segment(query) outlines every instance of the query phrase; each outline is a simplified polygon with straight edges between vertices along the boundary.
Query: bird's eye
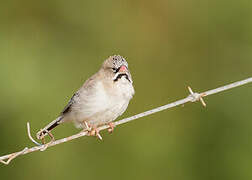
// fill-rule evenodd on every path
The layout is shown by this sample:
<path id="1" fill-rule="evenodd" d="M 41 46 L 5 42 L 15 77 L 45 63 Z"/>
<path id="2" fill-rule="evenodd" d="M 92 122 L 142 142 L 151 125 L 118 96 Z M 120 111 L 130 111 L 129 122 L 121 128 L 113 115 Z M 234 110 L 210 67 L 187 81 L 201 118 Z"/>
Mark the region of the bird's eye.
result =
<path id="1" fill-rule="evenodd" d="M 117 68 L 113 67 L 112 69 L 114 73 L 120 72 L 119 71 L 120 68 Z"/>

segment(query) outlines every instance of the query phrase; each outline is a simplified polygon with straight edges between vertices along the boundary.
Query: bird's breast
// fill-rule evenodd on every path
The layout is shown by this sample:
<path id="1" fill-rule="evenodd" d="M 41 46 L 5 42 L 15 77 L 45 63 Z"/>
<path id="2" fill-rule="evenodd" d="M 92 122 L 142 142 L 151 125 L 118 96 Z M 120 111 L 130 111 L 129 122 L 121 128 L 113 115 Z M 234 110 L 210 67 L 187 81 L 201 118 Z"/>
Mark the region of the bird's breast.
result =
<path id="1" fill-rule="evenodd" d="M 132 85 L 122 83 L 114 84 L 107 84 L 101 81 L 97 82 L 94 88 L 91 93 L 85 92 L 81 93 L 80 99 L 76 104 L 74 109 L 76 122 L 87 121 L 92 124 L 102 124 L 113 121 L 125 111 L 128 105 L 128 104 L 134 93 L 134 89 L 133 89 Z"/>
<path id="2" fill-rule="evenodd" d="M 121 98 L 125 99 L 129 101 L 133 96 L 135 92 L 134 93 L 134 89 L 132 83 L 131 83 L 124 77 L 122 77 L 119 81 L 115 82 L 113 82 L 113 87 L 115 96 L 119 96 Z"/>

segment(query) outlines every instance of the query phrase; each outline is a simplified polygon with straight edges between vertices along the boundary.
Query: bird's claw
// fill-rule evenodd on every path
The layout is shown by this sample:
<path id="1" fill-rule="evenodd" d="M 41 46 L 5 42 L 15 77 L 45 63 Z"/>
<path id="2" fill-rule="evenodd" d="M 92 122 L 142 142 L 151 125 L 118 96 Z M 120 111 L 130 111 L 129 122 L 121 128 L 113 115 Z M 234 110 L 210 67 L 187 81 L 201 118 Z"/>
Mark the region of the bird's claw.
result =
<path id="1" fill-rule="evenodd" d="M 97 127 L 93 127 L 91 126 L 86 122 L 84 122 L 86 127 L 86 129 L 88 132 L 88 134 L 86 135 L 91 136 L 96 136 L 97 137 L 101 140 L 102 140 L 102 136 L 100 135 L 99 130 Z"/>
<path id="2" fill-rule="evenodd" d="M 115 127 L 115 123 L 111 122 L 109 124 L 108 122 L 109 129 L 108 127 L 108 132 L 111 133 L 113 132 Z"/>
<path id="3" fill-rule="evenodd" d="M 49 143 L 53 142 L 54 140 L 55 142 L 55 139 L 53 135 L 50 131 L 46 130 L 42 131 L 41 129 L 41 132 L 38 136 L 37 134 L 37 138 L 41 140 L 42 144 L 46 144 L 45 140 L 45 136 L 48 135 L 49 135 L 49 136 L 51 139 Z"/>

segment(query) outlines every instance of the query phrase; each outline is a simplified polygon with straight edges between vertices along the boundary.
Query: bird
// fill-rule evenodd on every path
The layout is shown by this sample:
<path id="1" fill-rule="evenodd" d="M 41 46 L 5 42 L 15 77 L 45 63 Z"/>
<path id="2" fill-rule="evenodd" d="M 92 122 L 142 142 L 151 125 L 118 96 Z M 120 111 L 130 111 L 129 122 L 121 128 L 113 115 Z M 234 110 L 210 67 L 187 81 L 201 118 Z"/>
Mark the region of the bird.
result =
<path id="1" fill-rule="evenodd" d="M 108 132 L 113 132 L 115 126 L 113 122 L 118 117 L 123 114 L 126 110 L 130 101 L 135 93 L 133 82 L 131 74 L 129 70 L 128 64 L 125 58 L 119 55 L 114 55 L 107 58 L 103 63 L 101 67 L 97 72 L 84 82 L 84 83 L 71 98 L 68 103 L 58 117 L 42 129 L 36 133 L 37 139 L 44 140 L 45 135 L 49 135 L 54 140 L 51 130 L 63 123 L 68 122 L 73 122 L 77 128 L 82 128 L 83 131 L 88 131 L 88 135 L 93 136 L 97 136 L 100 140 L 102 138 L 99 132 L 98 127 L 105 125 L 109 125 Z"/>

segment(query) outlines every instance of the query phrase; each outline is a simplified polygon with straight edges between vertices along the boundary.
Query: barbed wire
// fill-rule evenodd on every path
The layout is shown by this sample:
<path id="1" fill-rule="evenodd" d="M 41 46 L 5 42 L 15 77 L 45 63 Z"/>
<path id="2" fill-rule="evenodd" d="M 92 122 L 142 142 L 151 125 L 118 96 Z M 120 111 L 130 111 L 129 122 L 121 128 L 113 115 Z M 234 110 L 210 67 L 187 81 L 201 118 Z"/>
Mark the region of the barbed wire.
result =
<path id="1" fill-rule="evenodd" d="M 155 108 L 124 119 L 114 122 L 115 126 L 117 126 L 134 120 L 160 111 L 184 104 L 188 102 L 193 102 L 200 101 L 204 107 L 206 107 L 206 103 L 204 102 L 203 97 L 218 93 L 229 89 L 244 85 L 252 82 L 252 77 L 246 79 L 229 84 L 218 88 L 206 91 L 202 93 L 197 93 L 193 92 L 191 88 L 189 86 L 188 88 L 190 95 L 183 99 Z M 28 121 L 27 126 L 27 130 L 28 136 L 33 143 L 37 145 L 35 146 L 30 148 L 26 147 L 21 151 L 2 156 L 0 158 L 0 162 L 7 165 L 14 159 L 19 156 L 22 155 L 36 151 L 43 151 L 50 147 L 66 142 L 88 135 L 88 131 L 81 132 L 77 134 L 68 137 L 53 141 L 43 145 L 35 141 L 32 137 L 30 131 L 30 125 Z M 110 128 L 107 124 L 102 126 L 98 128 L 99 131 L 104 130 Z"/>

